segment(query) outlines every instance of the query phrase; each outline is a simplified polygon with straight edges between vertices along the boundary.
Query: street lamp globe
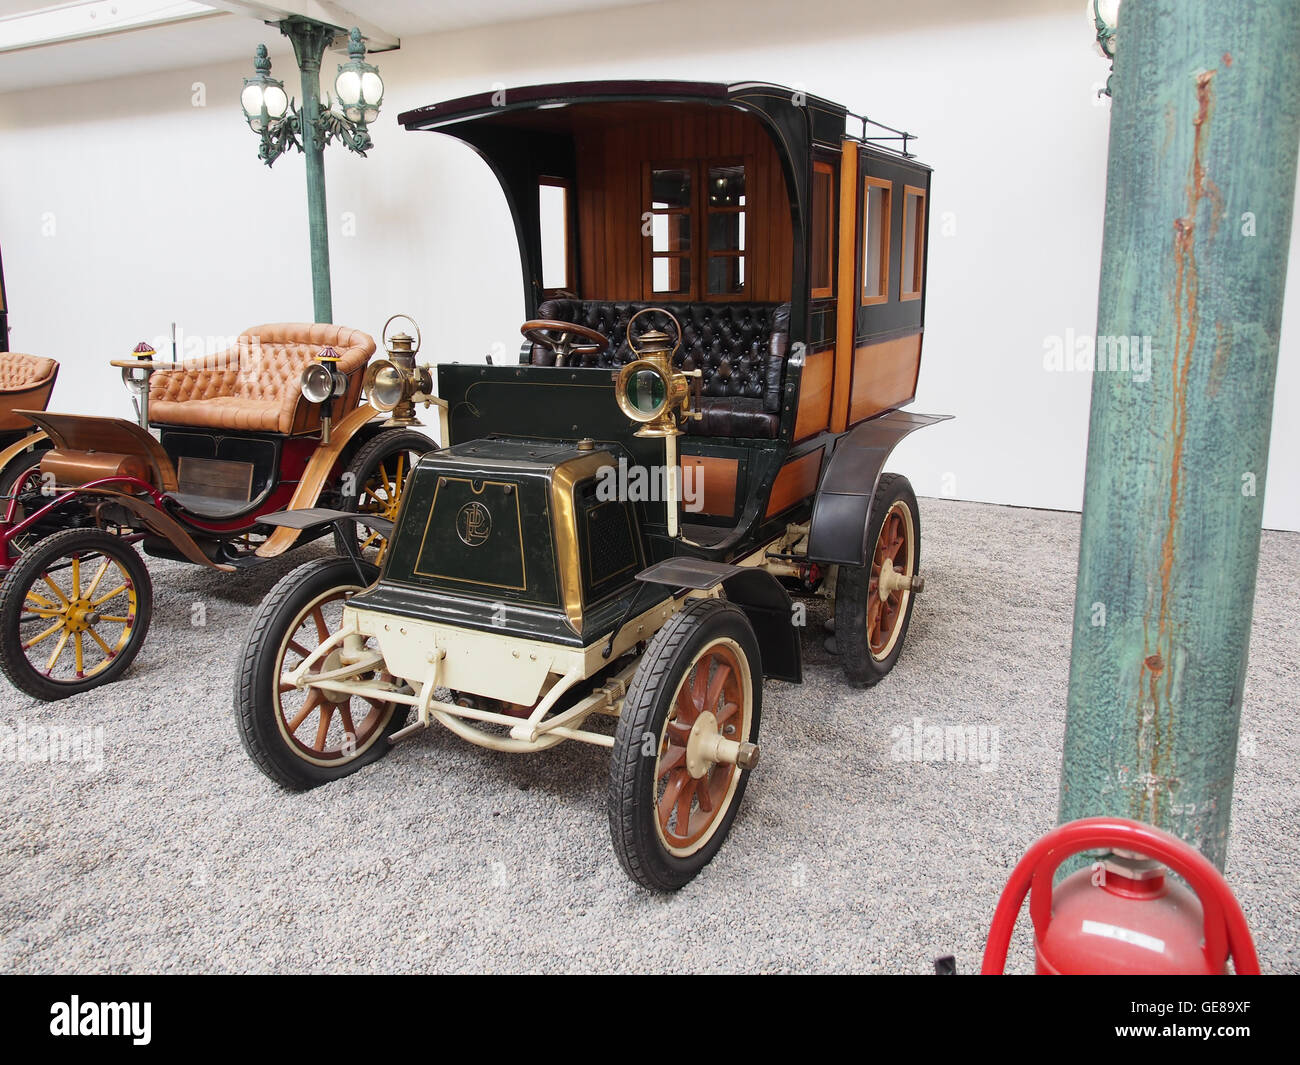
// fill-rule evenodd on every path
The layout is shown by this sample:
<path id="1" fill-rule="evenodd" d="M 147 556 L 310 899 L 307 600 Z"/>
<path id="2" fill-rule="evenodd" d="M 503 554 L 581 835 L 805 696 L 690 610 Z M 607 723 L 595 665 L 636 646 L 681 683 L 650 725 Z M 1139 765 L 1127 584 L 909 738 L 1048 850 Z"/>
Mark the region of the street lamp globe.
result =
<path id="1" fill-rule="evenodd" d="M 1093 24 L 1096 34 L 1096 41 L 1098 49 L 1104 58 L 1113 59 L 1115 55 L 1116 33 L 1120 10 L 1121 0 L 1089 0 L 1088 7 L 1089 20 Z"/>
<path id="2" fill-rule="evenodd" d="M 382 101 L 384 90 L 383 82 L 375 66 L 364 61 L 365 46 L 358 28 L 354 27 L 349 34 L 349 62 L 339 65 L 335 83 L 335 91 L 345 116 L 354 123 L 369 123 L 377 118 Z"/>
<path id="3" fill-rule="evenodd" d="M 245 79 L 240 101 L 247 122 L 254 131 L 260 133 L 285 116 L 289 102 L 281 81 L 270 77 L 271 64 L 265 45 L 259 45 L 254 59 L 255 75 Z"/>

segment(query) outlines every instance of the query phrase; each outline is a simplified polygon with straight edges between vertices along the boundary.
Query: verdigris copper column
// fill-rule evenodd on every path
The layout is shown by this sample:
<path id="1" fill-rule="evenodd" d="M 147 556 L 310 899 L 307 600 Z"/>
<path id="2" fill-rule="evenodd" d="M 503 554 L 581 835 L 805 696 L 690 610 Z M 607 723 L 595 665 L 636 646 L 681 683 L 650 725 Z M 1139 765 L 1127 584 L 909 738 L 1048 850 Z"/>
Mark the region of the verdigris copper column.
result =
<path id="1" fill-rule="evenodd" d="M 1156 824 L 1192 843 L 1222 869 L 1225 858 L 1254 590 L 1300 131 L 1300 3 L 1295 0 L 1127 0 L 1122 9 L 1114 74 L 1102 271 L 1060 807 L 1062 822 L 1091 815 L 1118 815 Z"/>
<path id="2" fill-rule="evenodd" d="M 291 40 L 300 72 L 302 94 L 301 113 L 303 117 L 301 135 L 307 182 L 309 233 L 315 321 L 319 323 L 332 322 L 332 308 L 324 163 L 324 143 L 316 120 L 320 110 L 320 72 L 323 55 L 336 32 L 335 28 L 308 19 L 290 18 L 280 23 L 281 32 Z"/>

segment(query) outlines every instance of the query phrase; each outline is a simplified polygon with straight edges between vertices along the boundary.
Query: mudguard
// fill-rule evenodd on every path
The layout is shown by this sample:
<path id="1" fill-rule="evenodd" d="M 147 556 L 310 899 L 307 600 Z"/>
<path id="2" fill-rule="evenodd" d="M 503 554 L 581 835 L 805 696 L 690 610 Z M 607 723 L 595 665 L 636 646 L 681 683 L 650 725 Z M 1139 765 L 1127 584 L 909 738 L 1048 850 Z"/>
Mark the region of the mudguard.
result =
<path id="1" fill-rule="evenodd" d="M 385 416 L 365 403 L 350 412 L 332 427 L 330 444 L 318 446 L 313 454 L 286 509 L 291 511 L 308 509 L 315 506 L 328 481 L 329 476 L 347 444 L 371 422 Z M 303 531 L 298 528 L 282 525 L 254 552 L 262 559 L 279 557 L 296 544 Z"/>
<path id="2" fill-rule="evenodd" d="M 49 440 L 48 434 L 43 431 L 33 431 L 2 450 L 0 450 L 0 479 L 2 479 L 7 468 L 31 448 Z M 47 442 L 46 447 L 50 446 Z"/>
<path id="3" fill-rule="evenodd" d="M 734 603 L 746 614 L 759 643 L 764 677 L 800 683 L 802 678 L 800 637 L 790 596 L 777 579 L 765 570 L 688 557 L 678 557 L 661 561 L 637 574 L 637 580 L 650 584 L 706 591 L 721 584 L 728 601 Z"/>
<path id="4" fill-rule="evenodd" d="M 839 440 L 826 469 L 814 500 L 807 554 L 808 560 L 856 566 L 865 565 L 867 553 L 866 539 L 873 497 L 884 465 L 897 443 L 915 430 L 950 419 L 951 415 L 929 415 L 893 410 L 860 424 Z"/>

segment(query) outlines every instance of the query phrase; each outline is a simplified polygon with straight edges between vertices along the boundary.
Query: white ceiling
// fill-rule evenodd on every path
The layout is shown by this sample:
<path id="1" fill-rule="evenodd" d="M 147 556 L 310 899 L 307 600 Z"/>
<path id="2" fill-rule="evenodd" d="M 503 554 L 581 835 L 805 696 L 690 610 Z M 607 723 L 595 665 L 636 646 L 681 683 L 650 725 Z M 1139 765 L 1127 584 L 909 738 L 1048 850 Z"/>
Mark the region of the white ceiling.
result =
<path id="1" fill-rule="evenodd" d="M 0 54 L 0 93 L 39 87 L 101 80 L 152 70 L 174 70 L 199 65 L 250 58 L 257 44 L 268 36 L 266 26 L 257 18 L 216 11 L 210 16 L 166 25 L 133 30 Z M 405 0 L 336 0 L 337 6 L 363 13 L 366 19 L 400 38 L 459 28 L 605 8 L 631 6 L 655 0 Z M 31 0 L 0 0 L 0 18 L 63 6 Z"/>

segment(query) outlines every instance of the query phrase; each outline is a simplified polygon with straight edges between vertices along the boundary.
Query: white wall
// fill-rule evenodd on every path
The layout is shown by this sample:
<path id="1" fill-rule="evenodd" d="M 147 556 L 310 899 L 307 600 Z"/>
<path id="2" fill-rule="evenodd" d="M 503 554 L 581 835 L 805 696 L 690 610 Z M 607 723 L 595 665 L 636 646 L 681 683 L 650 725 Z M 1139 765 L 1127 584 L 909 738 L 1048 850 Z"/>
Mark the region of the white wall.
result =
<path id="1" fill-rule="evenodd" d="M 523 307 L 516 249 L 501 194 L 483 164 L 468 149 L 432 133 L 405 133 L 395 122 L 401 110 L 503 84 L 599 77 L 759 78 L 800 86 L 921 134 L 917 153 L 935 167 L 925 354 L 916 410 L 957 414 L 957 421 L 917 434 L 900 447 L 891 466 L 909 474 L 920 494 L 1073 510 L 1081 504 L 1090 380 L 1085 374 L 1043 370 L 1045 338 L 1095 330 L 1108 112 L 1094 97 L 1107 68 L 1093 50 L 1078 0 L 1005 0 L 1000 5 L 941 0 L 670 1 L 643 6 L 404 40 L 402 50 L 377 57 L 389 89 L 370 159 L 358 159 L 337 146 L 327 153 L 335 319 L 377 334 L 390 313 L 408 312 L 422 324 L 428 357 L 477 361 L 490 351 L 513 358 Z M 12 346 L 63 360 L 55 406 L 72 411 L 128 413 L 128 405 L 108 360 L 166 332 L 173 319 L 192 337 L 227 335 L 261 321 L 311 318 L 302 158 L 286 156 L 269 172 L 257 162 L 255 139 L 239 119 L 237 93 L 249 62 L 0 96 L 0 228 L 12 315 Z M 1300 406 L 1300 271 L 1294 271 L 1284 326 L 1265 515 L 1268 527 L 1300 529 L 1300 419 L 1286 416 Z M 288 85 L 294 72 L 288 42 L 250 20 L 248 53 L 262 39 Z M 192 106 L 194 82 L 206 85 L 206 107 Z"/>

